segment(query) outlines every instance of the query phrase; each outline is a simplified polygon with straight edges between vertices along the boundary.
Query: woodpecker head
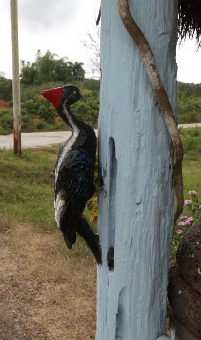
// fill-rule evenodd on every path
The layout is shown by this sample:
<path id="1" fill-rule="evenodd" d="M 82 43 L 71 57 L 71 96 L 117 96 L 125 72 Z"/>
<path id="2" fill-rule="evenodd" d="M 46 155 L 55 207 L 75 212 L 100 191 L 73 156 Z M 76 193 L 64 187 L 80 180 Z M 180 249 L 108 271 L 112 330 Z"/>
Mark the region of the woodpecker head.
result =
<path id="1" fill-rule="evenodd" d="M 41 93 L 44 97 L 54 105 L 57 110 L 66 99 L 66 104 L 70 105 L 78 101 L 81 97 L 79 89 L 75 86 L 70 84 L 66 85 L 65 86 L 52 89 L 43 91 Z"/>

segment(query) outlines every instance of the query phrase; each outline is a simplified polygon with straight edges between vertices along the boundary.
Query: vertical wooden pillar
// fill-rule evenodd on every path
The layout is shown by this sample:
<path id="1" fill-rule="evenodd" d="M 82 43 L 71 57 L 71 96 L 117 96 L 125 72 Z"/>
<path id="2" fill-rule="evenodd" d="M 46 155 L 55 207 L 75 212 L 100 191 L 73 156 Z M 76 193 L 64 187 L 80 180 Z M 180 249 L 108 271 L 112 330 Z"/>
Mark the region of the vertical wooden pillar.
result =
<path id="1" fill-rule="evenodd" d="M 105 189 L 100 191 L 99 198 L 99 214 L 98 231 L 102 248 L 103 258 L 103 265 L 98 267 L 97 300 L 97 331 L 96 340 L 155 340 L 166 332 L 166 298 L 169 249 L 173 227 L 173 218 L 174 212 L 172 174 L 173 166 L 173 150 L 163 117 L 151 87 L 138 51 L 134 43 L 122 24 L 117 8 L 116 0 L 102 0 L 101 9 L 102 22 L 101 47 L 101 99 L 99 123 L 99 145 L 100 171 Z M 157 66 L 171 103 L 175 110 L 176 92 L 176 65 L 175 61 L 177 30 L 177 1 L 155 0 L 129 0 L 129 6 L 133 16 L 149 42 L 154 54 Z M 114 247 L 114 269 L 109 268 L 107 261 L 108 250 Z"/>
<path id="2" fill-rule="evenodd" d="M 18 39 L 18 23 L 17 4 L 17 0 L 10 0 L 11 14 L 11 22 L 12 44 L 12 80 L 13 102 L 13 125 L 14 147 L 14 154 L 21 155 L 21 124 L 20 101 L 20 90 L 19 67 L 19 62 Z"/>

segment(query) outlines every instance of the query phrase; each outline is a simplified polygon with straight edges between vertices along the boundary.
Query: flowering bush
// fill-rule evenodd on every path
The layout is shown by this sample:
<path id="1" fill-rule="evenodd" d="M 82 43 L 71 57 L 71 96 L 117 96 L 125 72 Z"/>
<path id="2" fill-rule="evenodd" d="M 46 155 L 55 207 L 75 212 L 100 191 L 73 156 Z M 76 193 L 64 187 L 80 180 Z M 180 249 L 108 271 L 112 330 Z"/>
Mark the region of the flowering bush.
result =
<path id="1" fill-rule="evenodd" d="M 184 204 L 186 208 L 191 214 L 192 216 L 188 217 L 187 215 L 182 215 L 175 229 L 172 244 L 172 250 L 171 259 L 174 259 L 175 255 L 175 252 L 178 245 L 182 236 L 186 233 L 188 229 L 192 227 L 193 225 L 201 222 L 201 203 L 198 198 L 196 190 L 192 190 L 187 193 L 191 196 L 189 200 L 185 200 Z"/>
<path id="2" fill-rule="evenodd" d="M 194 222 L 199 223 L 201 222 L 201 201 L 200 203 L 199 199 L 197 195 L 197 192 L 193 190 L 192 190 L 187 193 L 192 196 L 190 200 L 185 200 L 184 204 L 191 213 L 193 215 L 194 221 Z"/>

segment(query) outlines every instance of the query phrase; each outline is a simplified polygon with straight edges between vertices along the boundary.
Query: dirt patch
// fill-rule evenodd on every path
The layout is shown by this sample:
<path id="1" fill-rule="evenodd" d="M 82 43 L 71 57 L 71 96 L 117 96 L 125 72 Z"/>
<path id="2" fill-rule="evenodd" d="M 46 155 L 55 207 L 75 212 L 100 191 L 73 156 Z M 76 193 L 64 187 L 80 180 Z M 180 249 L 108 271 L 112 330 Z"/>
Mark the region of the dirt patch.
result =
<path id="1" fill-rule="evenodd" d="M 9 102 L 11 101 L 7 102 L 3 100 L 0 100 L 0 110 L 5 109 L 9 109 L 10 107 L 11 102 Z"/>
<path id="2" fill-rule="evenodd" d="M 37 340 L 41 339 L 52 340 L 80 340 L 95 339 L 95 295 L 96 267 L 93 261 L 75 257 L 71 258 L 59 233 L 42 232 L 30 226 L 16 226 L 9 230 L 4 230 L 0 232 L 0 258 L 1 262 L 0 273 L 0 339 L 5 340 Z"/>

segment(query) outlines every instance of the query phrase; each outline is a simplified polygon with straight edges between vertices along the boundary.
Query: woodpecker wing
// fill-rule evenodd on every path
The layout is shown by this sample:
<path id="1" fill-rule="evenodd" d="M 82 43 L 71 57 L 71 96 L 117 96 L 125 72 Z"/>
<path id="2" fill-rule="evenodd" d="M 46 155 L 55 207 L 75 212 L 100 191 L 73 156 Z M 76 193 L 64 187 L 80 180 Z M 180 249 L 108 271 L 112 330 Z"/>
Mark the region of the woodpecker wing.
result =
<path id="1" fill-rule="evenodd" d="M 82 150 L 71 150 L 64 159 L 60 167 L 58 172 L 58 176 L 55 185 L 55 194 L 57 195 L 61 188 L 65 190 L 67 197 L 70 193 L 72 199 L 80 196 L 85 196 L 86 201 L 92 196 L 93 192 L 94 164 L 94 162 L 88 153 Z"/>
<path id="2" fill-rule="evenodd" d="M 87 200 L 92 197 L 93 191 L 94 163 L 92 159 L 85 151 L 81 150 L 71 150 L 63 161 L 58 170 L 58 174 L 57 179 L 55 185 L 55 207 L 57 216 L 56 220 L 58 225 L 63 231 L 67 229 L 74 229 L 77 221 L 81 216 L 85 207 Z"/>

